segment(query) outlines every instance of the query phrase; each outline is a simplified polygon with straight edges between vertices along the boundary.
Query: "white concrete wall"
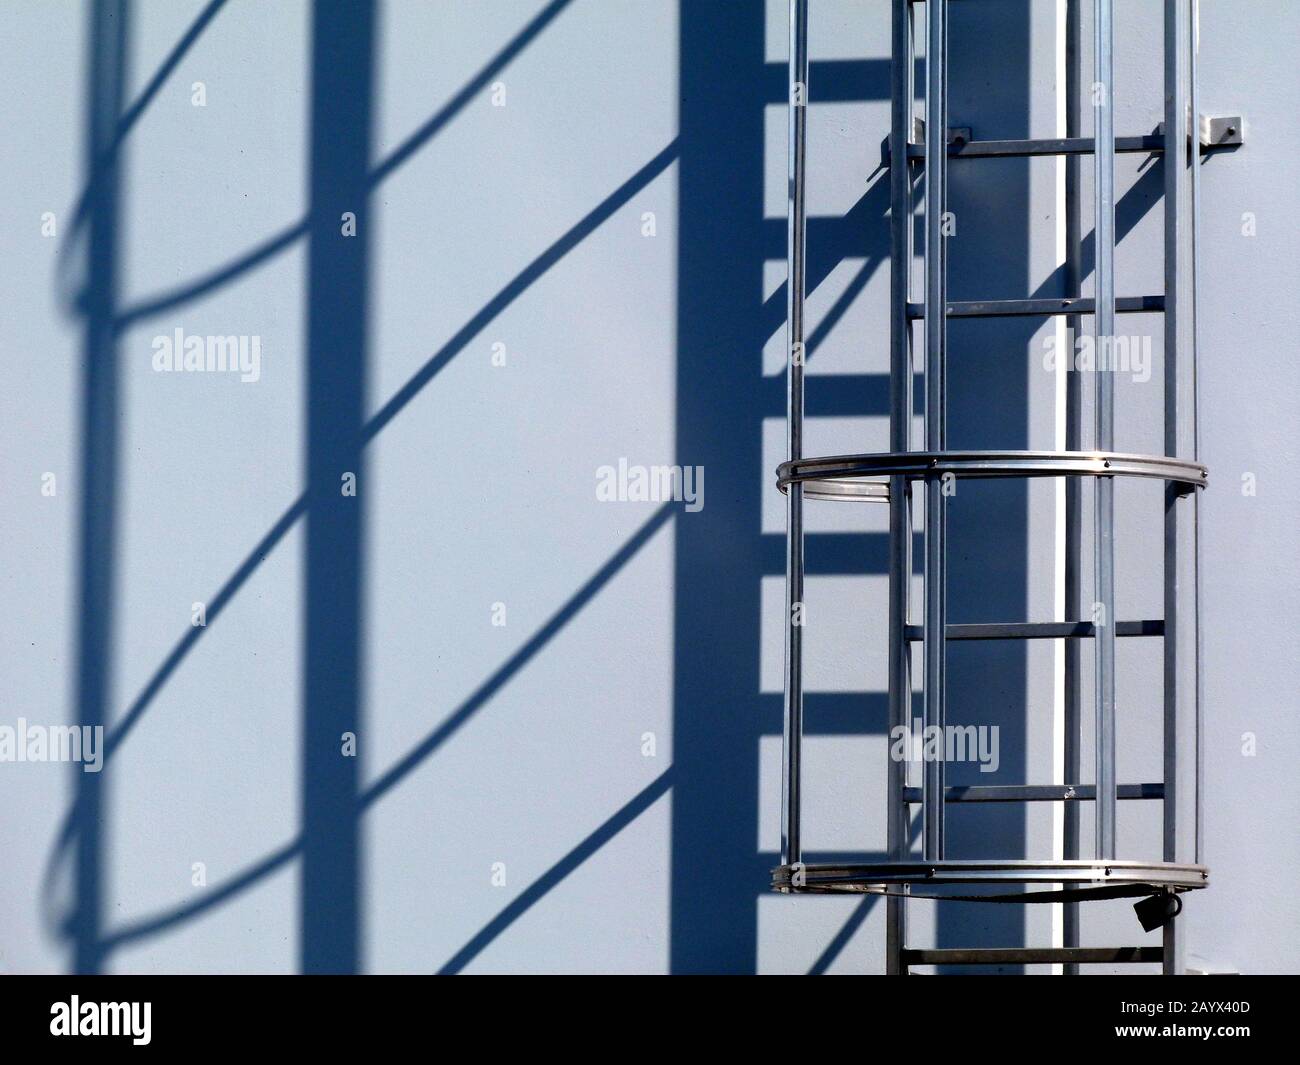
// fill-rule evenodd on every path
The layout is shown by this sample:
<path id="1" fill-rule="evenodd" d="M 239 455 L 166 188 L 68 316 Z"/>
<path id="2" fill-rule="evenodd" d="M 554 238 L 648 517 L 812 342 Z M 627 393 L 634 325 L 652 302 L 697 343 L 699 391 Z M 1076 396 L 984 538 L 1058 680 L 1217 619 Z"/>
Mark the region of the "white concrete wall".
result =
<path id="1" fill-rule="evenodd" d="M 99 815 L 76 812 L 77 770 L 63 765 L 0 763 L 0 970 L 273 971 L 354 966 L 368 971 L 876 971 L 883 963 L 883 906 L 765 892 L 778 847 L 783 515 L 772 472 L 783 451 L 785 3 L 701 0 L 401 0 L 350 10 L 334 30 L 375 34 L 373 96 L 329 99 L 309 4 L 138 0 L 127 7 L 127 84 L 117 207 L 75 213 L 87 181 L 87 114 L 106 100 L 93 78 L 90 3 L 4 6 L 3 256 L 0 538 L 0 725 L 78 723 L 102 681 L 111 754 L 95 788 Z M 1186 903 L 1191 952 L 1208 965 L 1250 972 L 1293 970 L 1300 912 L 1285 886 L 1299 866 L 1295 652 L 1297 393 L 1294 374 L 1295 13 L 1290 4 L 1201 0 L 1201 110 L 1246 115 L 1247 146 L 1203 165 L 1200 336 L 1202 447 L 1213 485 L 1204 498 L 1206 855 L 1214 886 Z M 886 448 L 888 192 L 878 148 L 888 129 L 888 4 L 813 0 L 809 315 L 820 341 L 809 362 L 809 453 Z M 808 848 L 867 854 L 884 848 L 884 514 L 826 504 L 810 508 Z M 966 160 L 953 165 L 953 299 L 1059 295 L 1058 163 Z M 951 119 L 985 137 L 1054 136 L 1060 90 L 1056 0 L 953 4 Z M 953 621 L 1047 620 L 1057 607 L 1057 489 L 1047 483 L 966 487 L 953 505 Z M 1057 380 L 1040 365 L 1051 323 L 953 326 L 953 446 L 1055 447 Z M 1048 645 L 955 648 L 951 719 L 1001 726 L 1002 765 L 980 783 L 1050 783 L 1058 738 L 1057 649 Z M 335 527 L 305 500 L 312 462 L 332 441 L 308 435 L 312 382 L 337 356 L 364 361 L 357 549 L 332 565 L 308 554 Z M 1161 116 L 1160 4 L 1143 0 L 1120 9 L 1116 131 L 1149 132 Z M 1051 943 L 1053 909 L 913 904 L 912 942 L 953 946 Z M 1159 641 L 1120 648 L 1122 779 L 1159 779 Z M 1141 180 L 1158 162 L 1122 156 L 1119 291 L 1161 290 L 1161 209 Z M 1158 493 L 1120 491 L 1120 614 L 1160 617 Z M 261 336 L 261 379 L 153 372 L 151 342 L 175 331 Z M 953 845 L 962 855 L 1049 856 L 1060 839 L 1049 809 L 958 811 Z M 598 501 L 595 471 L 617 462 L 705 466 L 703 510 Z M 340 819 L 304 799 L 304 766 L 329 766 L 336 721 L 310 693 L 347 691 L 359 752 Z M 87 485 L 85 386 L 88 358 L 116 360 L 116 474 Z M 98 318 L 77 302 L 106 212 L 117 222 L 113 340 L 87 338 Z M 1119 387 L 1119 449 L 1159 450 L 1159 379 Z M 365 137 L 371 172 L 364 193 L 312 170 L 315 150 Z M 1085 944 L 1145 942 L 1125 901 L 1086 910 Z M 115 500 L 114 534 L 87 575 L 78 540 L 85 498 Z M 1121 806 L 1121 852 L 1158 858 L 1159 804 Z M 364 248 L 364 295 L 334 271 Z M 348 328 L 310 336 L 325 302 Z M 340 210 L 358 213 L 359 237 L 338 234 Z M 307 628 L 307 594 L 333 607 Z"/>

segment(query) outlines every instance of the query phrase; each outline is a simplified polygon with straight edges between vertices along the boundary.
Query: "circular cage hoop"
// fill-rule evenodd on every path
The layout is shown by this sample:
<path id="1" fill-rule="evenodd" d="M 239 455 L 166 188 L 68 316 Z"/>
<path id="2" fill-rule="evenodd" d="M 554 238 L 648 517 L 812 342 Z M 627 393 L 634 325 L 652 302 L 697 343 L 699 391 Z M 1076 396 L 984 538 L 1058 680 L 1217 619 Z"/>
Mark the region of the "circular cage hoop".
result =
<path id="1" fill-rule="evenodd" d="M 784 493 L 790 484 L 801 484 L 806 498 L 889 501 L 889 484 L 879 478 L 900 476 L 911 480 L 940 475 L 974 478 L 1073 476 L 1127 476 L 1159 479 L 1201 489 L 1207 484 L 1208 470 L 1203 464 L 1169 457 L 1108 452 L 992 451 L 945 451 L 937 452 L 900 452 L 844 455 L 793 460 L 782 463 L 777 470 L 777 485 Z"/>
<path id="2" fill-rule="evenodd" d="M 1001 887 L 1021 885 L 1060 885 L 1066 888 L 1094 888 L 1129 886 L 1180 892 L 1208 887 L 1208 869 L 1202 865 L 1120 860 L 1069 860 L 1044 862 L 1020 860 L 987 861 L 949 860 L 932 862 L 903 862 L 852 864 L 810 864 L 782 865 L 773 871 L 772 888 L 781 893 L 887 893 L 892 888 L 916 886 L 940 888 L 958 885 L 991 885 Z M 1027 892 L 1025 901 L 1032 901 L 1033 892 Z"/>

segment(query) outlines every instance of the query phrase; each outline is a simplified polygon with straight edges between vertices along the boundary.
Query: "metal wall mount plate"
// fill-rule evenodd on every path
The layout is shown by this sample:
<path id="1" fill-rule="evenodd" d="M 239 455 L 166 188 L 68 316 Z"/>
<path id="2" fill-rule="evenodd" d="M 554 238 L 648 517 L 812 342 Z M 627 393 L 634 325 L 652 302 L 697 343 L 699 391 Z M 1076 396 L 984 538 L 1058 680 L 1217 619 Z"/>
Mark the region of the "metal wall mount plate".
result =
<path id="1" fill-rule="evenodd" d="M 1241 146 L 1244 142 L 1244 121 L 1241 115 L 1217 116 L 1202 114 L 1200 118 L 1199 140 L 1202 149 Z"/>

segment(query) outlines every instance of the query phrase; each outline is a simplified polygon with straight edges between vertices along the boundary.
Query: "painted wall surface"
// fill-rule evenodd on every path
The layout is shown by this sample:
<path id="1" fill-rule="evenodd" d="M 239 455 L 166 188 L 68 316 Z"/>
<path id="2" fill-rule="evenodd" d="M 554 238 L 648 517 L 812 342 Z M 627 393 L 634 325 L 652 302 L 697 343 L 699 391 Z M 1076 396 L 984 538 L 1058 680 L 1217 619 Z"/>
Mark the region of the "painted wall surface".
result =
<path id="1" fill-rule="evenodd" d="M 0 8 L 3 217 L 0 425 L 0 727 L 104 726 L 103 771 L 41 761 L 0 761 L 0 971 L 851 972 L 883 969 L 885 914 L 874 900 L 774 897 L 765 888 L 779 849 L 784 510 L 773 476 L 784 449 L 786 58 L 785 0 L 392 0 L 374 5 L 236 0 L 97 0 Z M 1200 263 L 1201 450 L 1213 483 L 1203 498 L 1205 854 L 1214 885 L 1186 901 L 1190 951 L 1198 966 L 1248 972 L 1295 970 L 1300 908 L 1287 886 L 1300 872 L 1297 553 L 1300 392 L 1295 383 L 1296 9 L 1284 0 L 1201 0 L 1201 110 L 1246 116 L 1246 146 L 1203 163 Z M 811 0 L 808 454 L 887 449 L 888 239 L 889 4 Z M 809 504 L 806 845 L 811 854 L 879 855 L 884 842 L 886 517 L 881 508 Z M 1057 160 L 957 160 L 951 169 L 952 299 L 1064 296 Z M 1060 488 L 1047 481 L 964 484 L 952 502 L 951 621 L 1047 620 L 1060 615 Z M 1055 0 L 953 4 L 950 121 L 989 139 L 1059 135 L 1062 8 Z M 1023 319 L 953 323 L 950 426 L 953 447 L 1059 447 L 1061 377 L 1042 360 L 1057 323 Z M 950 721 L 999 727 L 998 768 L 954 767 L 954 783 L 1049 783 L 1058 778 L 1061 647 L 1045 642 L 958 645 L 950 654 Z M 1127 154 L 1118 164 L 1119 294 L 1159 294 L 1163 283 L 1160 159 Z M 909 939 L 916 946 L 1048 945 L 1059 930 L 1056 908 L 913 903 Z M 1118 4 L 1116 132 L 1149 133 L 1162 116 L 1160 3 Z M 1119 648 L 1121 781 L 1160 779 L 1160 641 L 1132 640 Z M 1161 617 L 1159 486 L 1119 490 L 1119 615 Z M 1049 857 L 1061 843 L 1052 807 L 955 809 L 954 857 Z M 1151 378 L 1117 381 L 1118 451 L 1161 450 L 1159 317 L 1127 316 L 1155 342 Z M 695 502 L 606 498 L 600 468 L 698 467 Z M 157 371 L 155 359 L 178 335 L 248 338 L 246 372 Z M 1084 945 L 1151 943 L 1121 899 L 1085 909 Z M 1120 856 L 1159 858 L 1160 803 L 1121 804 Z"/>

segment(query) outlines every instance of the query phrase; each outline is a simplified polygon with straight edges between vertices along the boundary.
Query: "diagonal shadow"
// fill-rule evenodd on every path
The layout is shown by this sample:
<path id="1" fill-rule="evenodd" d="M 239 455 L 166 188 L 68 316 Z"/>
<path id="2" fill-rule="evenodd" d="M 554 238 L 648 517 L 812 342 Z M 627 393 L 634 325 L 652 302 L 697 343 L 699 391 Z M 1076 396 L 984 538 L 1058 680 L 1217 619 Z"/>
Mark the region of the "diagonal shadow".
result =
<path id="1" fill-rule="evenodd" d="M 865 894 L 825 950 L 816 960 L 810 968 L 807 975 L 824 975 L 829 967 L 843 950 L 864 922 L 876 902 L 881 896 L 874 894 Z"/>
<path id="2" fill-rule="evenodd" d="M 414 375 L 362 429 L 362 440 L 368 444 L 475 336 L 522 295 L 543 274 L 670 165 L 676 157 L 676 142 L 672 142 L 584 218 L 522 270 Z M 169 653 L 125 713 L 119 725 L 105 739 L 105 763 L 135 727 L 146 709 L 194 646 L 261 564 L 307 511 L 307 498 L 304 494 L 293 502 L 246 556 L 209 602 L 206 628 L 190 628 Z M 67 838 L 66 828 L 60 842 Z"/>
<path id="3" fill-rule="evenodd" d="M 363 442 L 368 443 L 476 334 L 505 309 L 560 258 L 666 168 L 676 158 L 676 142 L 673 142 L 528 266 L 471 320 L 471 324 L 457 333 L 362 429 Z M 307 499 L 305 494 L 293 502 L 246 557 L 209 603 L 206 628 L 190 628 L 172 649 L 128 709 L 119 725 L 106 736 L 104 747 L 105 765 L 134 728 L 177 668 L 259 566 L 307 511 Z M 76 835 L 90 796 L 79 793 L 65 818 L 47 864 L 43 881 L 48 898 L 61 857 Z"/>
<path id="4" fill-rule="evenodd" d="M 677 158 L 678 142 L 673 140 L 591 212 L 522 270 L 427 362 L 367 423 L 364 435 L 367 442 L 386 426 L 415 396 L 469 341 L 543 275 L 635 195 L 669 167 Z"/>
<path id="5" fill-rule="evenodd" d="M 394 172 L 442 129 L 553 20 L 570 4 L 573 0 L 552 0 L 443 107 L 370 173 L 369 182 L 372 189 Z M 154 297 L 144 299 L 123 310 L 117 318 L 117 329 L 123 330 L 138 321 L 174 308 L 206 294 L 275 257 L 310 232 L 316 222 L 309 211 L 306 216 L 219 268 L 190 283 Z"/>
<path id="6" fill-rule="evenodd" d="M 880 266 L 888 263 L 890 254 L 888 222 L 889 208 L 889 182 L 887 173 L 872 184 L 843 216 L 834 218 L 817 217 L 808 220 L 806 290 L 811 295 L 844 260 L 861 257 L 867 260 L 854 278 L 864 284 Z M 783 281 L 763 302 L 762 317 L 765 334 L 769 337 L 784 328 L 786 319 L 787 283 Z M 785 220 L 766 221 L 764 231 L 775 236 L 765 253 L 772 258 L 785 258 Z M 847 291 L 839 297 L 828 316 L 837 321 L 853 300 Z"/>
<path id="7" fill-rule="evenodd" d="M 500 935 L 583 863 L 648 809 L 672 787 L 672 767 L 666 770 L 533 882 L 445 963 L 437 975 L 453 975 L 458 973 Z"/>
<path id="8" fill-rule="evenodd" d="M 225 4 L 227 0 L 211 0 L 178 41 L 135 101 L 122 115 L 116 124 L 114 136 L 100 151 L 95 166 L 95 172 L 89 180 L 77 203 L 69 227 L 69 237 L 75 236 L 89 216 L 92 200 L 98 193 L 99 187 L 104 180 L 117 180 L 116 170 L 119 153 L 126 138 L 172 73 Z M 59 246 L 59 255 L 66 255 L 74 245 L 71 240 L 65 240 Z"/>
<path id="9" fill-rule="evenodd" d="M 212 0 L 173 48 L 132 106 L 113 125 L 112 136 L 100 130 L 90 150 L 91 174 L 75 211 L 72 226 L 73 234 L 95 205 L 103 202 L 116 187 L 118 159 L 127 136 L 167 80 L 222 7 L 226 0 Z M 527 24 L 458 94 L 374 171 L 372 181 L 384 179 L 448 123 L 491 78 L 509 63 L 571 0 L 554 0 Z M 209 616 L 215 618 L 257 567 L 306 511 L 305 495 L 291 505 L 235 571 L 210 604 Z M 193 629 L 175 646 L 129 709 L 120 725 L 109 735 L 105 748 L 106 759 L 124 739 L 201 634 L 202 629 Z M 197 295 L 263 261 L 309 231 L 311 217 L 266 242 L 231 268 L 208 278 L 193 294 Z M 83 781 L 57 841 L 45 878 L 47 889 L 53 876 L 53 865 L 75 833 L 77 818 L 97 801 Z M 426 383 L 454 353 L 450 344 L 439 355 L 437 365 L 427 365 L 421 373 Z M 385 407 L 385 424 L 416 391 L 408 387 L 401 401 Z M 115 311 L 108 318 L 110 329 L 124 327 L 123 316 Z M 509 302 L 504 291 L 495 302 L 497 314 Z M 86 484 L 107 484 L 104 477 L 88 478 Z M 89 318 L 96 309 L 88 303 L 83 308 Z M 476 319 L 485 325 L 488 319 L 481 313 Z M 88 705 L 88 693 L 83 692 L 82 705 Z M 127 313 L 126 322 L 141 315 Z"/>
<path id="10" fill-rule="evenodd" d="M 368 807 L 390 790 L 465 724 L 468 719 L 489 700 L 577 614 L 654 535 L 673 515 L 677 507 L 672 503 L 664 503 L 638 530 L 551 618 L 450 717 L 373 784 L 362 797 L 362 808 Z"/>
<path id="11" fill-rule="evenodd" d="M 519 273 L 451 339 L 367 422 L 362 431 L 363 443 L 367 443 L 403 409 L 491 320 L 511 305 L 552 266 L 676 160 L 677 141 L 673 141 Z M 105 736 L 104 751 L 105 765 L 133 730 L 168 680 L 236 595 L 307 510 L 307 498 L 304 493 L 289 506 L 243 560 L 209 602 L 206 627 L 190 628 L 177 642 L 125 712 L 120 723 Z M 44 884 L 48 894 L 61 856 L 74 837 L 81 807 L 75 799 L 61 828 L 46 869 Z"/>
<path id="12" fill-rule="evenodd" d="M 810 968 L 807 975 L 824 975 L 852 938 L 865 920 L 876 902 L 882 896 L 875 894 L 866 894 L 849 916 L 823 952 L 816 960 Z M 909 828 L 909 844 L 915 844 L 920 837 L 920 831 L 923 823 L 919 815 L 912 818 Z"/>
<path id="13" fill-rule="evenodd" d="M 552 21 L 570 4 L 573 0 L 552 0 L 473 78 L 438 112 L 414 132 L 372 172 L 372 182 L 377 183 L 383 181 L 434 136 L 481 91 Z"/>
<path id="14" fill-rule="evenodd" d="M 680 505 L 666 502 L 589 578 L 537 632 L 442 723 L 359 796 L 354 812 L 359 817 L 456 733 L 483 706 L 572 620 L 673 516 Z M 118 946 L 147 937 L 184 923 L 243 893 L 291 861 L 303 848 L 302 833 L 264 857 L 230 880 L 207 891 L 201 899 L 131 923 L 104 938 L 100 947 L 104 953 Z"/>

